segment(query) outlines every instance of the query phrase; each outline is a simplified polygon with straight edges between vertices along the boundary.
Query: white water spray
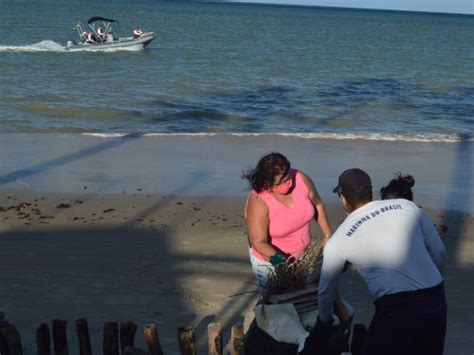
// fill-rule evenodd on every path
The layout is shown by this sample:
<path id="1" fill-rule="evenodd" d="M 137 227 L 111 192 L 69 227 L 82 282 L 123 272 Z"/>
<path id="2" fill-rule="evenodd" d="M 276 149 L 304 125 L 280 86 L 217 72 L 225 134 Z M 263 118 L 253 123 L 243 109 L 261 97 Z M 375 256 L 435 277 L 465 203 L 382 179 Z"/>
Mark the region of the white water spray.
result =
<path id="1" fill-rule="evenodd" d="M 34 44 L 17 46 L 7 45 L 0 45 L 0 51 L 7 52 L 62 52 L 66 51 L 65 46 L 53 41 L 49 40 L 45 40 Z"/>

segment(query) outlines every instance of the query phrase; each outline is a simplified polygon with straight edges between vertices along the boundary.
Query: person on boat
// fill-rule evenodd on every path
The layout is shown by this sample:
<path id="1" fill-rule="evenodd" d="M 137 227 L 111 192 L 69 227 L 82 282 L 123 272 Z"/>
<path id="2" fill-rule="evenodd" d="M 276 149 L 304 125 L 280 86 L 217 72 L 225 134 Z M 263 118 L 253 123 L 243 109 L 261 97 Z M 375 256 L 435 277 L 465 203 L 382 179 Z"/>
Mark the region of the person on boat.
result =
<path id="1" fill-rule="evenodd" d="M 85 44 L 86 43 L 91 44 L 95 44 L 97 43 L 92 33 L 92 32 L 88 31 L 90 32 L 85 32 L 84 37 Z"/>
<path id="2" fill-rule="evenodd" d="M 140 29 L 139 25 L 138 27 L 137 25 L 133 31 L 133 37 L 135 38 L 139 38 L 143 33 L 144 32 Z"/>
<path id="3" fill-rule="evenodd" d="M 105 37 L 105 30 L 104 26 L 100 25 L 97 29 L 96 31 L 98 36 L 101 41 L 104 41 Z"/>

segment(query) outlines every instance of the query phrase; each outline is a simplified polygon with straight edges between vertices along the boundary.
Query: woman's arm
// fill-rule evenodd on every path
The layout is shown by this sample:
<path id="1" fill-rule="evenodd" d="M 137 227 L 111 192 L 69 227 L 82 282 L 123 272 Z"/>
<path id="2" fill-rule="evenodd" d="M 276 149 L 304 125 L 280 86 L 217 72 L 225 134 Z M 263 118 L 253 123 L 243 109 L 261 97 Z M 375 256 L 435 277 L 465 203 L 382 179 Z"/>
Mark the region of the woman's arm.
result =
<path id="1" fill-rule="evenodd" d="M 312 180 L 306 175 L 300 171 L 299 172 L 301 175 L 304 182 L 308 188 L 309 192 L 309 197 L 315 208 L 316 209 L 315 218 L 316 221 L 320 227 L 323 233 L 325 241 L 331 236 L 332 230 L 328 220 L 323 202 L 320 197 Z"/>
<path id="2" fill-rule="evenodd" d="M 268 208 L 262 199 L 254 194 L 250 195 L 246 211 L 247 213 L 247 224 L 249 236 L 249 240 L 253 248 L 263 257 L 268 261 L 276 252 L 276 249 L 271 246 L 268 242 L 268 229 L 269 225 L 268 212 Z"/>

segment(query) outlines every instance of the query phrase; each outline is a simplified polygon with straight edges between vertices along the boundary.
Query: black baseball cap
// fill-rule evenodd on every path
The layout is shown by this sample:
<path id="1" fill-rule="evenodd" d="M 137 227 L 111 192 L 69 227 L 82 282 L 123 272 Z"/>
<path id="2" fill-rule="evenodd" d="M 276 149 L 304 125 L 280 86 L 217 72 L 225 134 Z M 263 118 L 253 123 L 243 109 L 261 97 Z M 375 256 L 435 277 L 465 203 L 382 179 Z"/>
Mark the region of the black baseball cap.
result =
<path id="1" fill-rule="evenodd" d="M 333 189 L 333 193 L 342 193 L 344 196 L 349 197 L 356 196 L 360 194 L 364 194 L 368 192 L 367 191 L 372 189 L 372 185 L 370 177 L 364 170 L 356 168 L 346 170 L 339 176 L 338 185 Z"/>

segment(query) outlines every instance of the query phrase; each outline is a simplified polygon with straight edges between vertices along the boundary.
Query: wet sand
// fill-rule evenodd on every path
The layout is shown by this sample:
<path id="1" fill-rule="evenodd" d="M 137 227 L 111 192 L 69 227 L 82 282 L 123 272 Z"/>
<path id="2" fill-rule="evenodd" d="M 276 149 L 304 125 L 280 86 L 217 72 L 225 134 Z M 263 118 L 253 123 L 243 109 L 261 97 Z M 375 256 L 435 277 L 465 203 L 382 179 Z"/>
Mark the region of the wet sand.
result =
<path id="1" fill-rule="evenodd" d="M 301 168 L 315 180 L 326 204 L 333 227 L 343 220 L 344 214 L 330 190 L 337 176 L 335 172 L 351 166 L 371 167 L 375 185 L 380 186 L 391 178 L 395 164 L 416 177 L 415 198 L 427 211 L 438 226 L 449 253 L 449 260 L 446 270 L 446 283 L 449 306 L 446 354 L 470 354 L 474 348 L 471 329 L 474 319 L 474 307 L 471 301 L 474 290 L 474 216 L 471 207 L 472 190 L 465 190 L 464 199 L 457 189 L 472 186 L 471 179 L 454 186 L 449 181 L 461 181 L 473 175 L 470 161 L 463 157 L 463 167 L 456 168 L 457 147 L 422 146 L 412 155 L 399 154 L 410 147 L 400 144 L 398 153 L 393 151 L 395 145 L 369 142 L 362 145 L 342 143 L 351 147 L 352 160 L 342 153 L 346 148 L 332 141 L 319 143 L 265 138 L 253 141 L 236 139 L 166 138 L 158 143 L 148 138 L 134 138 L 130 141 L 99 139 L 94 137 L 54 135 L 53 139 L 38 135 L 1 139 L 2 159 L 0 179 L 0 256 L 2 267 L 0 274 L 0 311 L 20 330 L 26 354 L 35 354 L 35 332 L 40 323 L 57 318 L 67 319 L 71 353 L 77 349 L 74 320 L 81 318 L 88 319 L 94 353 L 100 352 L 102 345 L 102 327 L 105 322 L 133 320 L 139 325 L 135 343 L 144 349 L 143 326 L 150 322 L 156 322 L 164 350 L 168 354 L 178 353 L 176 333 L 179 326 L 195 326 L 200 353 L 206 352 L 206 331 L 208 322 L 219 321 L 226 329 L 225 335 L 227 340 L 233 323 L 241 322 L 248 326 L 257 297 L 255 283 L 248 261 L 245 223 L 242 213 L 245 185 L 239 176 L 242 169 L 252 164 L 264 153 L 277 149 L 287 154 L 295 167 Z M 356 322 L 368 323 L 372 314 L 372 301 L 364 284 L 356 274 L 350 271 L 343 278 L 341 293 L 356 309 Z M 436 158 L 438 164 L 421 164 L 419 160 Z M 322 157 L 328 157 L 328 163 L 312 166 L 309 161 L 323 161 Z M 404 159 L 389 161 L 401 155 Z M 320 236 L 315 226 L 313 235 Z"/>

